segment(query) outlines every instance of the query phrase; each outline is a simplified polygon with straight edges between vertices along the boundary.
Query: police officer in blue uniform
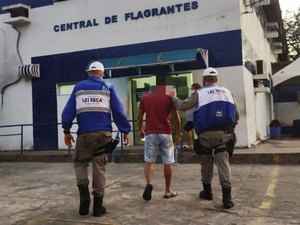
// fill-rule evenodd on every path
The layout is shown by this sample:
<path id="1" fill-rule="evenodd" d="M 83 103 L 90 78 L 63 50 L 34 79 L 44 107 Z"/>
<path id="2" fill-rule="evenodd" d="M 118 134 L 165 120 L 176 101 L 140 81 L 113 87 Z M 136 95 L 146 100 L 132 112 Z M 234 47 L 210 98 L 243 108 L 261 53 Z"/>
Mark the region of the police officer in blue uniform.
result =
<path id="1" fill-rule="evenodd" d="M 234 145 L 236 140 L 234 130 L 235 127 L 239 118 L 239 113 L 234 99 L 231 92 L 226 87 L 220 87 L 217 85 L 218 73 L 216 69 L 209 67 L 203 71 L 203 88 L 198 90 L 198 91 L 185 100 L 180 100 L 175 97 L 175 92 L 171 93 L 175 105 L 178 110 L 185 111 L 193 107 L 197 107 L 194 113 L 194 118 L 193 125 L 198 138 L 194 143 L 194 148 L 197 154 L 201 154 L 201 169 L 202 181 L 204 190 L 199 193 L 199 198 L 207 200 L 213 200 L 213 195 L 211 185 L 213 174 L 214 163 L 216 164 L 218 171 L 220 184 L 221 184 L 223 196 L 223 206 L 227 209 L 231 208 L 235 205 L 232 200 L 231 191 L 232 186 L 231 181 L 231 172 L 229 162 L 229 158 L 233 154 Z"/>
<path id="2" fill-rule="evenodd" d="M 118 128 L 124 135 L 124 145 L 128 145 L 130 140 L 128 133 L 132 130 L 123 108 L 121 101 L 117 95 L 113 85 L 103 80 L 104 74 L 104 66 L 99 61 L 94 61 L 89 64 L 87 69 L 88 79 L 80 82 L 75 86 L 67 103 L 62 113 L 62 126 L 64 130 L 64 140 L 66 145 L 71 148 L 74 141 L 73 137 L 70 132 L 74 118 L 76 118 L 78 126 L 76 144 L 73 156 L 76 178 L 80 196 L 79 215 L 86 215 L 89 213 L 90 197 L 89 189 L 88 168 L 89 162 L 92 162 L 92 186 L 94 199 L 93 210 L 93 216 L 99 217 L 105 214 L 106 210 L 103 205 L 103 199 L 105 188 L 105 180 L 106 182 L 105 170 L 108 157 L 105 151 L 100 152 L 104 145 L 106 149 L 112 142 L 112 118 Z"/>

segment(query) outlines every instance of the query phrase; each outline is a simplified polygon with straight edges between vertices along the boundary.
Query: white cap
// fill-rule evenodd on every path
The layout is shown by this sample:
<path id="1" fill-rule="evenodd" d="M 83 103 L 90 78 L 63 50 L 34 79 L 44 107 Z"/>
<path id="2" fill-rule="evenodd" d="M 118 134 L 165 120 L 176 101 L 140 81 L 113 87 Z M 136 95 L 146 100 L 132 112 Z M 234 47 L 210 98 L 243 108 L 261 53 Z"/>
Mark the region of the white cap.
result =
<path id="1" fill-rule="evenodd" d="M 204 77 L 205 76 L 218 76 L 218 74 L 217 70 L 211 67 L 209 67 L 205 69 L 202 76 Z"/>
<path id="2" fill-rule="evenodd" d="M 99 70 L 104 72 L 104 68 L 103 64 L 97 61 L 92 61 L 94 62 L 91 62 L 88 66 L 86 70 L 86 72 L 90 71 L 94 71 Z"/>

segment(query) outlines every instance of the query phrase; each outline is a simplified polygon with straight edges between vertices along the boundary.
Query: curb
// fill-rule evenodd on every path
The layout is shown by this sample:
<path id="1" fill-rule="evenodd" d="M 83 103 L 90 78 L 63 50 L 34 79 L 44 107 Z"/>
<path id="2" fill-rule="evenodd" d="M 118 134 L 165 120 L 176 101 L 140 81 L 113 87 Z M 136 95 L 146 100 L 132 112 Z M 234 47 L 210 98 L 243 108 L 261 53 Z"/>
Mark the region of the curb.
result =
<path id="1" fill-rule="evenodd" d="M 300 153 L 254 153 L 244 154 L 235 153 L 230 160 L 230 164 L 281 164 L 300 165 Z M 6 154 L 0 153 L 0 162 L 72 162 L 72 155 L 62 152 L 48 154 L 44 151 L 41 155 L 39 152 L 31 152 L 30 154 L 25 152 L 23 155 L 17 154 Z M 118 151 L 114 158 L 114 163 L 144 163 L 143 153 L 134 151 L 120 153 L 122 152 Z M 178 158 L 178 163 L 187 164 L 200 163 L 201 156 L 197 155 L 192 152 L 186 152 L 184 153 L 179 153 Z M 158 156 L 157 163 L 161 162 L 160 156 Z M 111 155 L 109 158 L 109 162 L 111 162 Z"/>

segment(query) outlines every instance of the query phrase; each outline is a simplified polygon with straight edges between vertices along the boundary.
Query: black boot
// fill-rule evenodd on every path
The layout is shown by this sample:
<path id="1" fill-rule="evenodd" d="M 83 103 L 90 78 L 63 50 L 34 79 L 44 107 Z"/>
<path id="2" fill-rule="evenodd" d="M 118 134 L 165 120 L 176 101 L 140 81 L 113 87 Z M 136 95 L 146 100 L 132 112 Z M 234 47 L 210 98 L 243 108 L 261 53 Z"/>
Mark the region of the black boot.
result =
<path id="1" fill-rule="evenodd" d="M 229 209 L 233 207 L 234 205 L 233 200 L 232 202 L 231 192 L 231 188 L 222 187 L 223 199 L 223 206 L 225 209 Z"/>
<path id="2" fill-rule="evenodd" d="M 93 214 L 93 216 L 97 217 L 101 217 L 102 215 L 106 214 L 106 210 L 104 206 L 103 208 L 103 195 L 102 197 L 98 197 L 94 196 Z"/>
<path id="3" fill-rule="evenodd" d="M 90 200 L 90 196 L 88 186 L 89 185 L 85 185 L 81 184 L 82 185 L 78 185 L 78 187 L 80 195 L 80 199 L 79 214 L 82 215 L 88 215 L 89 211 Z"/>
<path id="4" fill-rule="evenodd" d="M 206 200 L 213 200 L 213 196 L 211 186 L 211 184 L 204 184 L 203 182 L 203 186 L 204 190 L 199 193 L 199 197 Z"/>

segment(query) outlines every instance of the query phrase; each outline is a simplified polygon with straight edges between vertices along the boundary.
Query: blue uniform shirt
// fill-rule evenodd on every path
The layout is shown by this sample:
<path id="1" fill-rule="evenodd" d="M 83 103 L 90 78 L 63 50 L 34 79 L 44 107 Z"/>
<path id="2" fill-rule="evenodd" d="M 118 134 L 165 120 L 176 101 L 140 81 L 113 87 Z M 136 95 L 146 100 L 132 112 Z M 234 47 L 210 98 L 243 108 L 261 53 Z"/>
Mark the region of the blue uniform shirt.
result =
<path id="1" fill-rule="evenodd" d="M 232 94 L 228 89 L 224 87 L 220 87 L 216 85 L 212 85 L 214 86 L 205 87 L 199 90 L 198 91 L 198 107 L 194 113 L 194 127 L 197 134 L 198 134 L 208 129 L 218 126 L 225 126 L 229 125 L 234 126 L 236 122 L 236 112 L 235 105 Z"/>
<path id="2" fill-rule="evenodd" d="M 90 77 L 87 79 L 80 82 L 75 86 L 69 99 L 62 113 L 62 127 L 66 129 L 71 129 L 73 120 L 77 117 L 78 129 L 77 134 L 79 135 L 83 133 L 94 131 L 112 131 L 111 116 L 113 117 L 113 120 L 121 133 L 129 133 L 131 129 L 129 122 L 123 108 L 121 101 L 117 95 L 113 85 L 97 77 Z"/>

